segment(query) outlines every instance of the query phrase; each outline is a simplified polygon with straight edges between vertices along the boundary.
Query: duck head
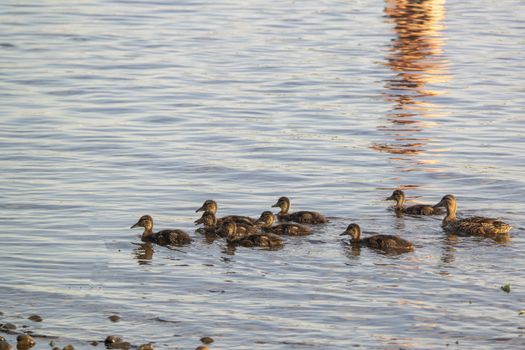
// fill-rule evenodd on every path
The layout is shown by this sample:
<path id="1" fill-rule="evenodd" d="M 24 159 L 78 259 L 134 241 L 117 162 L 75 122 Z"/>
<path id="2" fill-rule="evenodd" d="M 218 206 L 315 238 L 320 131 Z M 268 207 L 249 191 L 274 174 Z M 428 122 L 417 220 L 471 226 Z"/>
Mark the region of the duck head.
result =
<path id="1" fill-rule="evenodd" d="M 234 239 L 236 238 L 237 228 L 235 222 L 231 221 L 228 220 L 223 223 L 221 229 L 224 235 L 227 239 Z"/>
<path id="2" fill-rule="evenodd" d="M 341 234 L 339 235 L 341 236 L 348 235 L 351 237 L 351 241 L 359 241 L 360 239 L 361 231 L 359 225 L 355 223 L 351 223 L 353 224 L 348 225 L 347 229 Z"/>
<path id="3" fill-rule="evenodd" d="M 264 211 L 261 215 L 259 219 L 255 222 L 256 225 L 261 227 L 268 228 L 272 226 L 275 220 L 275 218 L 274 214 L 270 211 Z"/>
<path id="4" fill-rule="evenodd" d="M 203 227 L 213 227 L 215 226 L 217 222 L 215 214 L 214 214 L 210 212 L 204 212 L 202 216 L 197 220 L 194 221 L 195 225 L 202 224 L 205 226 Z"/>
<path id="5" fill-rule="evenodd" d="M 385 200 L 392 200 L 396 201 L 396 207 L 402 207 L 404 202 L 405 198 L 404 192 L 401 190 L 395 190 L 390 197 L 385 198 Z"/>
<path id="6" fill-rule="evenodd" d="M 143 215 L 138 221 L 138 222 L 134 224 L 131 228 L 140 227 L 146 228 L 144 229 L 147 231 L 151 231 L 153 228 L 153 220 L 151 216 L 149 215 Z"/>
<path id="7" fill-rule="evenodd" d="M 440 202 L 435 205 L 434 204 L 434 208 L 443 207 L 445 207 L 447 211 L 447 215 L 444 220 L 451 220 L 455 219 L 456 215 L 457 203 L 456 198 L 452 195 L 450 194 L 443 196 Z"/>
<path id="8" fill-rule="evenodd" d="M 213 200 L 206 200 L 200 208 L 196 210 L 196 212 L 205 211 L 205 212 L 209 212 L 215 214 L 216 214 L 217 210 L 218 207 L 216 202 Z"/>
<path id="9" fill-rule="evenodd" d="M 278 207 L 281 209 L 280 213 L 285 214 L 287 214 L 290 207 L 290 201 L 288 197 L 282 196 L 284 197 L 280 197 L 278 200 L 272 207 Z"/>

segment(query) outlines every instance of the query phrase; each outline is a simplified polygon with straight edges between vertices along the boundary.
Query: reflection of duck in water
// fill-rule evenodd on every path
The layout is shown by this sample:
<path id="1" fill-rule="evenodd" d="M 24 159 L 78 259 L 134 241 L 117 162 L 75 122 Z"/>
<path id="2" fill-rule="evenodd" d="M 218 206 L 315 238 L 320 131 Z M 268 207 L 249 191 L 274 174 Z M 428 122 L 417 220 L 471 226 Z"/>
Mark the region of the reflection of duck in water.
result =
<path id="1" fill-rule="evenodd" d="M 289 198 L 283 196 L 279 198 L 277 202 L 271 207 L 280 207 L 280 212 L 276 215 L 280 221 L 291 221 L 306 224 L 319 224 L 326 223 L 328 220 L 321 214 L 317 212 L 309 211 L 301 211 L 293 213 L 288 213 L 290 206 L 290 202 Z"/>
<path id="2" fill-rule="evenodd" d="M 403 213 L 415 215 L 431 215 L 442 214 L 443 210 L 439 208 L 435 208 L 434 206 L 421 204 L 405 207 L 403 205 L 405 200 L 405 196 L 403 190 L 395 190 L 390 197 L 388 197 L 384 200 L 392 200 L 397 201 L 393 209 L 398 213 Z"/>
<path id="3" fill-rule="evenodd" d="M 275 249 L 279 248 L 283 245 L 283 241 L 279 236 L 272 233 L 257 233 L 239 234 L 237 231 L 237 225 L 232 221 L 228 221 L 223 224 L 222 229 L 226 236 L 228 244 L 237 246 L 252 247 L 262 247 L 270 249 Z"/>
<path id="4" fill-rule="evenodd" d="M 272 233 L 280 235 L 297 236 L 302 236 L 311 234 L 311 230 L 307 227 L 299 224 L 291 223 L 283 223 L 273 226 L 272 226 L 275 220 L 275 217 L 273 213 L 269 211 L 264 211 L 256 222 L 256 223 L 263 231 Z"/>
<path id="5" fill-rule="evenodd" d="M 133 249 L 135 257 L 140 265 L 149 264 L 153 258 L 154 250 L 152 243 L 148 242 L 140 244 L 139 243 L 137 247 Z"/>
<path id="6" fill-rule="evenodd" d="M 187 233 L 181 230 L 164 230 L 154 233 L 153 230 L 153 221 L 152 217 L 148 215 L 145 215 L 140 218 L 138 222 L 130 228 L 140 227 L 144 227 L 144 231 L 141 237 L 142 241 L 155 243 L 161 245 L 180 245 L 187 244 L 191 243 L 191 239 Z"/>
<path id="7" fill-rule="evenodd" d="M 379 234 L 364 238 L 361 238 L 361 230 L 358 224 L 352 223 L 347 228 L 340 236 L 349 235 L 351 238 L 350 242 L 353 247 L 357 247 L 364 246 L 387 253 L 392 253 L 397 254 L 405 252 L 409 252 L 414 250 L 414 246 L 412 243 L 397 236 Z"/>
<path id="8" fill-rule="evenodd" d="M 233 221 L 237 223 L 242 223 L 246 224 L 253 225 L 255 221 L 255 219 L 245 216 L 229 215 L 231 216 L 227 216 L 220 218 L 216 218 L 216 224 L 220 226 L 225 221 Z M 217 203 L 213 200 L 206 200 L 200 208 L 195 211 L 198 212 L 202 211 L 211 213 L 216 216 L 217 214 L 218 207 Z"/>
<path id="9" fill-rule="evenodd" d="M 444 196 L 439 203 L 434 206 L 437 207 L 446 207 L 447 214 L 443 220 L 442 225 L 443 228 L 446 232 L 451 233 L 467 235 L 477 235 L 493 237 L 500 235 L 506 235 L 511 230 L 511 226 L 499 220 L 495 219 L 477 216 L 461 219 L 457 219 L 456 216 L 457 202 L 454 196 L 449 194 Z"/>

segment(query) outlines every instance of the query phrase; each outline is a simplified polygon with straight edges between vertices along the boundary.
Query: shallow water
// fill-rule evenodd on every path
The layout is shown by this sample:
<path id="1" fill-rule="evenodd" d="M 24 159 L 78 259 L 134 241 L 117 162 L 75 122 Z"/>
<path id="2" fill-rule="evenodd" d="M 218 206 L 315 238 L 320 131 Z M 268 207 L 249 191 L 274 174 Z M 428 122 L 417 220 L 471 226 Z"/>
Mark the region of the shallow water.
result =
<path id="1" fill-rule="evenodd" d="M 9 322 L 81 349 L 93 349 L 89 342 L 116 333 L 135 345 L 152 341 L 158 349 L 194 349 L 203 335 L 216 339 L 211 349 L 243 349 L 438 348 L 524 348 L 524 317 L 517 314 L 525 305 L 523 269 L 525 196 L 524 161 L 525 2 L 515 1 L 448 2 L 366 1 L 237 2 L 231 1 L 84 1 L 80 3 L 3 1 L 0 5 L 0 246 L 1 284 L 0 323 Z M 292 209 L 316 209 L 332 219 L 311 236 L 287 239 L 285 248 L 275 251 L 240 248 L 232 252 L 219 240 L 209 244 L 192 230 L 195 211 L 208 197 L 219 201 L 219 212 L 257 216 L 283 194 L 292 198 Z M 412 202 L 435 203 L 447 192 L 458 197 L 460 215 L 497 215 L 513 226 L 511 241 L 505 244 L 476 238 L 444 236 L 439 218 L 395 217 L 382 199 L 401 186 Z M 397 234 L 416 243 L 416 252 L 399 256 L 382 255 L 366 249 L 356 252 L 344 245 L 339 234 L 353 220 L 369 231 Z M 143 247 L 131 225 L 146 212 L 154 217 L 157 228 L 184 228 L 197 239 L 191 246 L 174 249 Z M 26 320 L 32 313 L 43 316 L 41 324 Z M 47 348 L 49 339 L 37 338 L 37 349 Z M 106 318 L 114 313 L 123 318 L 116 324 Z M 512 284 L 509 295 L 499 289 L 504 283 Z"/>

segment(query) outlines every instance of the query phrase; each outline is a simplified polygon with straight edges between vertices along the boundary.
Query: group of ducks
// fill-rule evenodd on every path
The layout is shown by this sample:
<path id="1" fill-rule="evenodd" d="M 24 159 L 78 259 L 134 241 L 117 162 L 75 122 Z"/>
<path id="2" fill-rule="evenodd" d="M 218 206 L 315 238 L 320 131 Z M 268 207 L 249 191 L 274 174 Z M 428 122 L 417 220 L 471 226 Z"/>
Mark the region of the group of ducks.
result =
<path id="1" fill-rule="evenodd" d="M 274 249 L 281 247 L 283 243 L 281 236 L 304 236 L 312 233 L 311 228 L 304 225 L 315 225 L 327 223 L 326 217 L 315 211 L 300 211 L 290 213 L 290 199 L 282 196 L 272 207 L 277 207 L 281 210 L 275 215 L 270 211 L 264 211 L 258 219 L 245 216 L 230 215 L 220 218 L 216 217 L 218 206 L 214 200 L 206 200 L 196 212 L 203 212 L 202 217 L 195 221 L 195 225 L 204 225 L 196 231 L 204 235 L 227 239 L 227 243 L 234 246 L 259 247 Z M 457 202 L 453 195 L 445 195 L 440 202 L 434 205 L 427 205 L 421 204 L 404 207 L 405 196 L 403 190 L 396 190 L 385 200 L 392 200 L 396 202 L 393 208 L 397 214 L 424 215 L 437 215 L 445 213 L 442 208 L 446 208 L 446 214 L 442 222 L 442 227 L 446 232 L 461 235 L 479 235 L 493 238 L 507 234 L 512 227 L 500 220 L 478 216 L 460 219 L 456 217 Z M 414 245 L 410 242 L 397 236 L 378 234 L 361 239 L 361 230 L 358 224 L 352 222 L 340 236 L 350 236 L 350 244 L 354 247 L 364 246 L 387 253 L 402 253 L 414 250 Z M 191 243 L 192 239 L 187 233 L 181 230 L 164 230 L 157 232 L 153 232 L 153 220 L 151 216 L 145 214 L 130 228 L 143 227 L 142 241 L 164 245 L 182 245 Z"/>

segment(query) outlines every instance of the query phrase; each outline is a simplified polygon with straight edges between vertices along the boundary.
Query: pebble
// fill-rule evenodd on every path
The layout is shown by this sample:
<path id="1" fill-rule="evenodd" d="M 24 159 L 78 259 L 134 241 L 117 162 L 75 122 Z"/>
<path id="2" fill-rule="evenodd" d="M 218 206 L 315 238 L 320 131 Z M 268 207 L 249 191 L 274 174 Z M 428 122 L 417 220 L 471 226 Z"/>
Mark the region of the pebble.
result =
<path id="1" fill-rule="evenodd" d="M 11 330 L 15 330 L 17 328 L 16 325 L 13 324 L 8 322 L 9 323 L 1 324 L 0 323 L 0 328 L 2 329 Z"/>
<path id="2" fill-rule="evenodd" d="M 74 350 L 74 347 L 70 344 L 66 345 L 63 349 L 64 350 Z"/>
<path id="3" fill-rule="evenodd" d="M 17 338 L 17 349 L 19 350 L 23 350 L 28 349 L 34 346 L 35 345 L 35 341 L 34 340 L 31 336 L 27 335 L 23 334 L 25 335 L 19 335 Z"/>
<path id="4" fill-rule="evenodd" d="M 111 336 L 107 336 L 104 342 L 106 346 L 107 345 L 110 345 L 115 343 L 119 343 L 122 342 L 122 338 L 121 338 L 117 336 L 109 335 Z"/>
<path id="5" fill-rule="evenodd" d="M 213 338 L 209 337 L 202 337 L 200 340 L 202 343 L 207 345 L 210 344 L 214 342 Z"/>
<path id="6" fill-rule="evenodd" d="M 120 316 L 116 315 L 112 315 L 108 317 L 112 322 L 119 322 L 121 318 Z"/>
<path id="7" fill-rule="evenodd" d="M 208 350 L 210 349 L 206 346 L 199 346 L 194 350 Z"/>
<path id="8" fill-rule="evenodd" d="M 40 316 L 35 314 L 36 315 L 32 315 L 27 318 L 30 320 L 36 322 L 42 322 L 43 320 L 44 319 Z"/>
<path id="9" fill-rule="evenodd" d="M 94 347 L 98 346 L 98 341 L 93 341 L 90 343 L 92 346 L 96 346 Z"/>
<path id="10" fill-rule="evenodd" d="M 4 341 L 0 341 L 0 350 L 11 350 L 12 348 L 12 347 L 8 342 Z"/>
<path id="11" fill-rule="evenodd" d="M 62 350 L 58 347 L 53 347 L 52 350 Z"/>
<path id="12" fill-rule="evenodd" d="M 1 335 L 0 337 L 0 341 L 6 341 L 5 338 L 4 339 Z"/>
<path id="13" fill-rule="evenodd" d="M 146 344 L 144 344 L 139 346 L 137 350 L 153 350 L 154 348 L 152 344 L 150 343 Z"/>

